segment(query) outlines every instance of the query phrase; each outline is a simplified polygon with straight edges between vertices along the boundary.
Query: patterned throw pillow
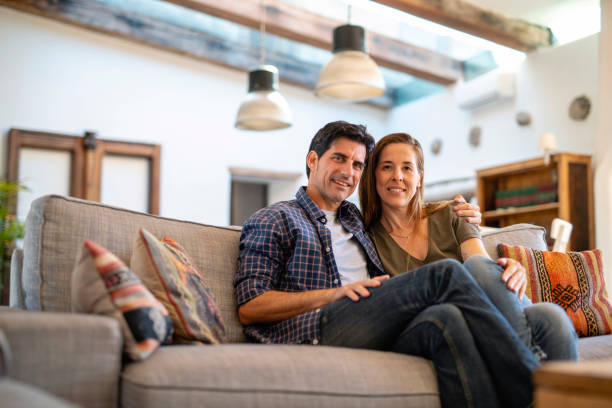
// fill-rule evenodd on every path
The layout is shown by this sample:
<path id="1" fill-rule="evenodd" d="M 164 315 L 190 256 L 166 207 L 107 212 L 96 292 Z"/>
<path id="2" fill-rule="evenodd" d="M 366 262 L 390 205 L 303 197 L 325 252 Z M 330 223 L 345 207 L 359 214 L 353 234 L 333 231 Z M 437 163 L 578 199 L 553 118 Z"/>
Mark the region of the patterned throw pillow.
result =
<path id="1" fill-rule="evenodd" d="M 182 247 L 170 238 L 164 238 L 160 241 L 148 231 L 141 228 L 134 243 L 131 261 L 131 267 L 144 283 L 169 311 L 174 325 L 176 342 L 191 343 L 195 342 L 211 344 L 225 343 L 226 339 L 224 324 L 212 293 L 204 276 L 200 273 Z"/>
<path id="2" fill-rule="evenodd" d="M 517 259 L 526 269 L 528 281 L 526 293 L 533 302 L 554 302 L 563 308 L 571 319 L 578 335 L 582 337 L 607 334 L 611 333 L 612 323 L 612 307 L 608 300 L 604 278 L 601 251 L 597 249 L 580 252 L 554 252 L 531 249 L 520 246 L 510 246 L 503 244 L 498 244 L 498 256 Z"/>
<path id="3" fill-rule="evenodd" d="M 172 322 L 166 309 L 147 289 L 138 278 L 121 260 L 104 248 L 93 242 L 86 240 L 80 254 L 72 276 L 72 308 L 74 312 L 99 314 L 115 318 L 121 325 L 124 341 L 124 353 L 134 361 L 144 360 L 161 344 L 170 342 L 172 337 Z"/>

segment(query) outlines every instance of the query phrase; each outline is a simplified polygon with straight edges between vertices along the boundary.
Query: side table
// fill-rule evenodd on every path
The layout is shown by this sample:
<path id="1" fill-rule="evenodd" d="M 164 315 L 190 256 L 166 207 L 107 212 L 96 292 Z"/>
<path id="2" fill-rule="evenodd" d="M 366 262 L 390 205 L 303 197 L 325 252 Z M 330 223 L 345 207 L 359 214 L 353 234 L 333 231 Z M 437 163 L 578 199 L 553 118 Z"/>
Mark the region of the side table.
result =
<path id="1" fill-rule="evenodd" d="M 534 374 L 535 393 L 534 398 L 536 408 L 595 408 L 612 407 L 612 359 L 575 362 L 551 362 L 544 364 Z"/>

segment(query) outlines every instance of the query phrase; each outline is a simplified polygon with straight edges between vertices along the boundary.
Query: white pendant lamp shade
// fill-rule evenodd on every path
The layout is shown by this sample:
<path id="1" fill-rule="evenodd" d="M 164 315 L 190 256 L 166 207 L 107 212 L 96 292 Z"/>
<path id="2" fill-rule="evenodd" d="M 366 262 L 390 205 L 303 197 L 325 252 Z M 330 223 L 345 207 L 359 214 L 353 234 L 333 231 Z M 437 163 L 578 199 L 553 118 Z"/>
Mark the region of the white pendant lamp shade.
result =
<path id="1" fill-rule="evenodd" d="M 334 57 L 321 71 L 315 92 L 317 96 L 321 96 L 348 101 L 362 101 L 382 95 L 385 90 L 384 80 L 376 64 L 365 52 L 365 32 L 362 26 L 345 25 L 334 28 L 333 47 Z"/>
<path id="2" fill-rule="evenodd" d="M 273 130 L 291 127 L 292 119 L 291 111 L 287 102 L 278 90 L 278 71 L 275 66 L 267 65 L 263 65 L 249 71 L 249 84 L 248 93 L 241 104 L 237 116 L 235 126 L 240 129 L 251 130 Z"/>

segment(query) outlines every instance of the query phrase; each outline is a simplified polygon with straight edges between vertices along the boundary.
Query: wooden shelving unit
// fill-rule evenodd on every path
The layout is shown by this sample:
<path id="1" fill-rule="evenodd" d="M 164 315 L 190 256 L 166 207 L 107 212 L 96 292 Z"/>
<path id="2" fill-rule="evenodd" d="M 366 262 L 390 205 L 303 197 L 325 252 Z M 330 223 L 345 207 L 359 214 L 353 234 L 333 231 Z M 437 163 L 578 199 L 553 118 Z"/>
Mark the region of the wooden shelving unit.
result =
<path id="1" fill-rule="evenodd" d="M 518 223 L 531 223 L 543 226 L 549 231 L 552 220 L 557 217 L 573 223 L 573 230 L 567 250 L 584 250 L 594 248 L 593 180 L 590 156 L 567 153 L 559 153 L 552 156 L 549 165 L 545 164 L 544 157 L 498 166 L 477 171 L 477 199 L 483 213 L 484 226 L 501 227 Z M 498 192 L 542 185 L 556 184 L 556 202 L 517 207 L 496 208 L 495 193 Z"/>

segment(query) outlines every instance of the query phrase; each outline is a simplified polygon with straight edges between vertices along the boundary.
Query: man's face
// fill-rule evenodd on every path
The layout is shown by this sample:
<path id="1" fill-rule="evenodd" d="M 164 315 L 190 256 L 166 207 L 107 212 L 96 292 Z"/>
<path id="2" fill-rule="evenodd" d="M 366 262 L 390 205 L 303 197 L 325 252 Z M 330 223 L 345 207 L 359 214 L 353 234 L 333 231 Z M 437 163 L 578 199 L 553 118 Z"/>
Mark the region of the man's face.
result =
<path id="1" fill-rule="evenodd" d="M 308 186 L 306 191 L 310 198 L 323 210 L 337 210 L 342 201 L 349 197 L 354 191 L 360 179 L 364 166 L 366 154 L 366 148 L 364 144 L 340 136 L 335 140 L 320 158 L 314 150 L 308 154 L 307 161 L 310 171 Z"/>

